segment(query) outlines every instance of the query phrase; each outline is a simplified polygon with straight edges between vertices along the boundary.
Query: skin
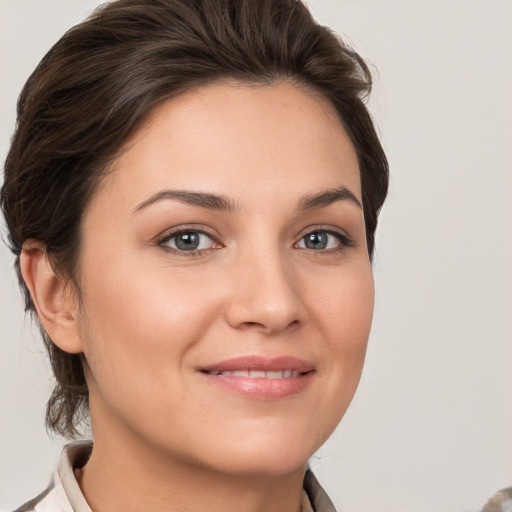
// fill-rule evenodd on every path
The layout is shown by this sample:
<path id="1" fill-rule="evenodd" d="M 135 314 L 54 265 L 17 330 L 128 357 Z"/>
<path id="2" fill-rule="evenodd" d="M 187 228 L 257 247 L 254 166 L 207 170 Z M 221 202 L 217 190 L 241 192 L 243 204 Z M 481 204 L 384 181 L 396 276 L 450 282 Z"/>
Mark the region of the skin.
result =
<path id="1" fill-rule="evenodd" d="M 285 82 L 260 87 L 229 83 L 210 85 L 188 92 L 159 106 L 131 139 L 98 188 L 85 214 L 79 279 L 81 304 L 50 268 L 38 242 L 28 241 L 22 256 L 22 270 L 46 329 L 61 349 L 85 354 L 95 446 L 79 483 L 93 511 L 120 510 L 298 511 L 303 477 L 307 461 L 336 428 L 354 395 L 362 369 L 373 309 L 373 278 L 367 250 L 363 212 L 357 201 L 342 198 L 319 207 L 297 210 L 301 198 L 343 187 L 361 202 L 359 171 L 356 153 L 334 110 L 323 97 Z M 257 399 L 212 384 L 198 369 L 214 362 L 246 355 L 299 357 L 313 363 L 314 373 L 307 386 L 299 392 L 276 400 Z M 140 206 L 165 189 L 222 195 L 236 206 L 232 211 L 216 210 L 167 198 Z M 202 232 L 200 251 L 177 250 L 176 237 L 162 242 L 174 229 L 184 227 Z M 327 249 L 306 248 L 304 235 L 320 231 L 327 235 Z M 325 232 L 341 232 L 341 238 Z"/>

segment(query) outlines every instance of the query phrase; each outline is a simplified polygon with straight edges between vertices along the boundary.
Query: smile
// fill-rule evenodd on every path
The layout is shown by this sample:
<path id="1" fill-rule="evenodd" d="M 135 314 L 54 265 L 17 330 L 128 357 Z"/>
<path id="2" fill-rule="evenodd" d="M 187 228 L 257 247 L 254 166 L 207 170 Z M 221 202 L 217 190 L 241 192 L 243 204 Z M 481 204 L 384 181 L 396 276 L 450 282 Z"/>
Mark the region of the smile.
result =
<path id="1" fill-rule="evenodd" d="M 286 370 L 276 371 L 253 370 L 213 371 L 207 371 L 206 373 L 214 375 L 229 376 L 237 377 L 256 378 L 274 379 L 293 378 L 299 377 L 299 376 L 304 374 L 297 370 L 285 369 Z"/>
<path id="2" fill-rule="evenodd" d="M 275 400 L 298 394 L 306 389 L 315 375 L 315 368 L 313 364 L 304 360 L 288 356 L 273 358 L 266 358 L 258 356 L 247 356 L 219 362 L 199 369 L 200 373 L 206 377 L 209 383 L 222 390 L 256 400 Z"/>

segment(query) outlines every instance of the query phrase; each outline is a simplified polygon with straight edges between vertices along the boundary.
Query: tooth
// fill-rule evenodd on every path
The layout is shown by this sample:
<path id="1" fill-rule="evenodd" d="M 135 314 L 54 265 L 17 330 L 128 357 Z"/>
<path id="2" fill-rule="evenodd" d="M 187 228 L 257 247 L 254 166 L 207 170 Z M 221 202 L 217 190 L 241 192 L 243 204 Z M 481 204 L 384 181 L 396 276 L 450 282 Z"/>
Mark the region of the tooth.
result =
<path id="1" fill-rule="evenodd" d="M 209 374 L 220 376 L 233 376 L 238 377 L 261 378 L 277 379 L 286 378 L 296 378 L 300 376 L 301 372 L 297 370 L 285 369 L 286 370 L 276 371 L 252 370 L 246 370 L 220 371 L 216 370 L 208 371 Z"/>
<path id="2" fill-rule="evenodd" d="M 247 370 L 236 370 L 231 372 L 233 376 L 242 377 L 249 377 L 249 371 Z"/>

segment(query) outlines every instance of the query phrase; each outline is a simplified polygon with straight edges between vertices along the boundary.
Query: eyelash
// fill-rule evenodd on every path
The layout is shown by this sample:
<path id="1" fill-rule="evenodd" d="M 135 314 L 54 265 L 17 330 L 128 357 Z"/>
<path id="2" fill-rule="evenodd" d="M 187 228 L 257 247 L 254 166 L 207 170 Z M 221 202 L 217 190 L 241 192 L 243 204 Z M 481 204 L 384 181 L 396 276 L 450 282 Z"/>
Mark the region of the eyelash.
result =
<path id="1" fill-rule="evenodd" d="M 156 245 L 160 247 L 166 251 L 186 257 L 191 257 L 204 256 L 209 249 L 189 250 L 182 250 L 170 247 L 165 245 L 174 238 L 182 234 L 190 233 L 204 235 L 208 236 L 214 244 L 220 245 L 216 240 L 214 235 L 204 230 L 192 227 L 181 227 L 157 240 Z M 307 248 L 303 248 L 316 254 L 317 255 L 326 255 L 343 252 L 346 248 L 355 246 L 355 241 L 342 232 L 332 229 L 324 229 L 320 227 L 305 232 L 299 237 L 299 241 L 294 244 L 295 248 L 307 235 L 311 235 L 317 233 L 327 234 L 335 237 L 339 241 L 339 246 L 334 248 L 316 250 Z"/>
<path id="2" fill-rule="evenodd" d="M 216 240 L 214 235 L 204 230 L 193 227 L 188 227 L 184 226 L 169 233 L 164 236 L 158 240 L 156 245 L 167 251 L 180 256 L 188 257 L 199 256 L 203 256 L 208 249 L 192 250 L 187 251 L 183 250 L 176 249 L 165 245 L 174 238 L 182 234 L 189 233 L 204 235 L 208 236 L 212 241 L 213 243 L 218 244 Z"/>
<path id="3" fill-rule="evenodd" d="M 338 254 L 344 251 L 348 248 L 353 247 L 356 245 L 354 240 L 341 231 L 336 230 L 332 228 L 324 228 L 318 227 L 314 229 L 309 229 L 300 236 L 299 241 L 295 245 L 302 241 L 306 236 L 311 235 L 317 233 L 325 234 L 333 236 L 338 240 L 339 246 L 334 248 L 317 250 L 311 249 L 307 249 L 316 255 L 325 256 L 334 254 Z"/>

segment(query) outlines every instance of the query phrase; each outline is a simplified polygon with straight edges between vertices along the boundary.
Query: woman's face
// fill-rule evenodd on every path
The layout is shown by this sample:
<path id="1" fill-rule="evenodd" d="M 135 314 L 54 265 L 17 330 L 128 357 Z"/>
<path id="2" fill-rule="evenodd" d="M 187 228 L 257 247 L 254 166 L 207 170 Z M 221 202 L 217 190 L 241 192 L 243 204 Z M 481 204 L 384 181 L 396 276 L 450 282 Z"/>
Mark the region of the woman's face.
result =
<path id="1" fill-rule="evenodd" d="M 347 135 L 330 104 L 322 98 L 285 83 L 265 87 L 231 84 L 205 86 L 162 104 L 132 138 L 97 191 L 84 217 L 80 278 L 83 306 L 79 314 L 79 335 L 88 366 L 92 422 L 95 433 L 143 443 L 176 460 L 223 472 L 281 474 L 302 466 L 334 430 L 350 403 L 360 377 L 371 322 L 373 302 L 373 279 L 367 251 L 357 157 Z"/>

